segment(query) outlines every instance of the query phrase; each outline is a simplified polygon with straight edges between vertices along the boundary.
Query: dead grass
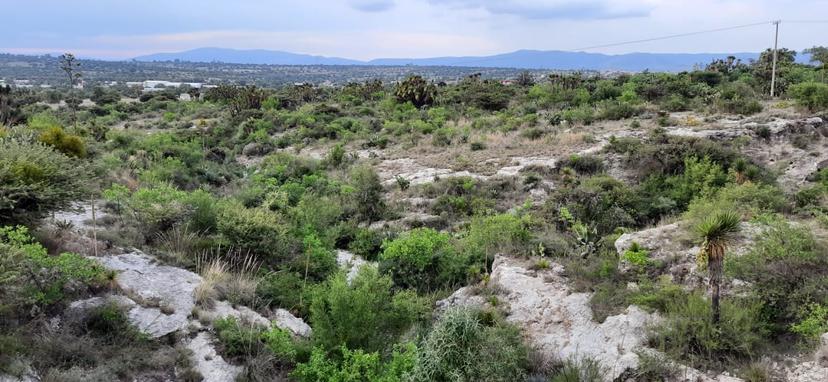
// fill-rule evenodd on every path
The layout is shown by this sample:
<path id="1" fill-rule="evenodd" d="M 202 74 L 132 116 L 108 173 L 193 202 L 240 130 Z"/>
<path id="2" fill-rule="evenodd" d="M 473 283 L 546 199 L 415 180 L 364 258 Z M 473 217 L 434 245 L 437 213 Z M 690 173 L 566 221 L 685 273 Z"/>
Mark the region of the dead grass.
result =
<path id="1" fill-rule="evenodd" d="M 248 254 L 243 256 L 234 251 L 228 251 L 225 257 L 212 256 L 206 253 L 199 256 L 197 268 L 203 280 L 195 290 L 195 298 L 198 305 L 207 308 L 212 307 L 215 301 L 224 299 L 233 304 L 248 304 L 255 301 L 258 280 L 257 276 L 259 265 L 254 256 Z"/>

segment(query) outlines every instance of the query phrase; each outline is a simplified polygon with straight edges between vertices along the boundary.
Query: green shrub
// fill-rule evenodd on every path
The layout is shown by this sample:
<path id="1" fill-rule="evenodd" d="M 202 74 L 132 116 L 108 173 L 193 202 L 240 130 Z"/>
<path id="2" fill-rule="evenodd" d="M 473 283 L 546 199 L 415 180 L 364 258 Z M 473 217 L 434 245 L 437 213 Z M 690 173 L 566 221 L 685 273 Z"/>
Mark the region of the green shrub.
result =
<path id="1" fill-rule="evenodd" d="M 264 303 L 274 307 L 280 307 L 291 311 L 304 317 L 307 313 L 308 298 L 303 296 L 303 273 L 286 270 L 279 270 L 281 271 L 269 272 L 261 277 L 257 286 L 256 294 Z"/>
<path id="2" fill-rule="evenodd" d="M 790 331 L 809 341 L 816 342 L 822 334 L 828 332 L 828 307 L 820 304 L 809 304 L 802 312 L 800 319 L 797 323 L 791 325 Z"/>
<path id="3" fill-rule="evenodd" d="M 631 293 L 628 299 L 629 303 L 655 310 L 662 313 L 668 312 L 676 301 L 686 301 L 688 293 L 679 285 L 673 283 L 667 278 L 661 278 L 656 282 L 651 282 L 647 280 L 642 280 L 637 291 Z"/>
<path id="4" fill-rule="evenodd" d="M 414 323 L 422 319 L 426 309 L 423 301 L 410 291 L 392 292 L 392 282 L 389 277 L 381 276 L 374 267 L 367 266 L 361 268 L 357 276 L 349 283 L 341 272 L 334 275 L 325 282 L 313 289 L 309 319 L 313 330 L 313 342 L 329 352 L 344 345 L 351 349 L 362 349 L 369 352 L 384 350 Z"/>
<path id="5" fill-rule="evenodd" d="M 383 235 L 378 231 L 366 228 L 358 228 L 354 238 L 349 244 L 349 250 L 355 254 L 369 261 L 376 261 L 382 251 Z"/>
<path id="6" fill-rule="evenodd" d="M 640 246 L 637 242 L 633 242 L 631 246 L 623 253 L 622 258 L 629 263 L 635 266 L 640 267 L 645 267 L 651 263 L 649 256 L 649 251 Z"/>
<path id="7" fill-rule="evenodd" d="M 339 357 L 328 357 L 322 348 L 314 348 L 309 361 L 297 365 L 295 370 L 291 373 L 291 377 L 303 382 L 360 382 L 364 381 L 377 382 L 403 382 L 405 376 L 413 367 L 416 357 L 416 346 L 409 343 L 397 347 L 393 352 L 389 361 L 383 363 L 378 352 L 367 353 L 360 349 L 350 350 L 343 345 L 339 350 Z"/>
<path id="8" fill-rule="evenodd" d="M 720 91 L 716 104 L 719 109 L 724 112 L 748 115 L 754 114 L 762 111 L 762 105 L 759 103 L 753 90 L 750 86 L 742 82 L 734 82 L 723 86 Z"/>
<path id="9" fill-rule="evenodd" d="M 639 220 L 641 212 L 640 207 L 642 203 L 639 195 L 632 189 L 614 178 L 602 175 L 598 175 L 585 179 L 572 187 L 562 187 L 556 190 L 547 202 L 547 207 L 555 211 L 556 216 L 560 206 L 565 206 L 571 213 L 575 220 L 582 222 L 586 226 L 594 228 L 599 236 L 613 232 L 617 227 L 628 227 L 635 226 Z"/>
<path id="10" fill-rule="evenodd" d="M 525 379 L 528 362 L 528 353 L 518 329 L 504 322 L 493 313 L 473 310 L 465 308 L 455 308 L 444 313 L 424 339 L 420 348 L 417 361 L 411 374 L 411 381 L 517 381 Z"/>
<path id="11" fill-rule="evenodd" d="M 214 321 L 213 326 L 216 331 L 216 335 L 221 345 L 219 349 L 226 356 L 236 359 L 249 361 L 264 354 L 269 355 L 268 362 L 273 362 L 279 364 L 288 364 L 293 362 L 297 356 L 297 348 L 290 334 L 282 329 L 275 327 L 267 329 L 256 324 L 240 321 L 233 317 L 229 316 Z"/>
<path id="12" fill-rule="evenodd" d="M 379 257 L 381 271 L 390 275 L 395 285 L 401 288 L 414 288 L 420 291 L 431 291 L 457 285 L 465 280 L 468 259 L 460 255 L 453 246 L 448 235 L 429 228 L 419 228 L 410 231 L 391 241 L 383 242 L 383 250 Z"/>
<path id="13" fill-rule="evenodd" d="M 797 84 L 791 86 L 788 91 L 792 96 L 801 106 L 806 108 L 811 111 L 816 111 L 828 108 L 828 84 L 815 82 L 805 82 Z"/>
<path id="14" fill-rule="evenodd" d="M 383 188 L 378 175 L 370 166 L 361 166 L 353 169 L 350 174 L 350 184 L 353 189 L 352 200 L 357 217 L 362 221 L 372 222 L 381 219 L 385 211 L 385 205 L 383 197 Z"/>
<path id="15" fill-rule="evenodd" d="M 0 139 L 0 224 L 35 221 L 54 211 L 69 209 L 72 202 L 82 199 L 86 196 L 91 175 L 84 165 L 42 144 L 25 142 L 11 139 Z"/>
<path id="16" fill-rule="evenodd" d="M 692 367 L 704 369 L 722 369 L 731 367 L 757 355 L 765 343 L 766 327 L 760 316 L 761 304 L 745 300 L 724 299 L 722 303 L 721 320 L 717 326 L 710 320 L 711 312 L 710 303 L 699 294 L 689 294 L 687 298 L 668 302 L 664 322 L 653 329 L 651 345 L 674 359 L 685 362 Z"/>
<path id="17" fill-rule="evenodd" d="M 828 286 L 825 282 L 828 271 L 828 258 L 824 254 L 825 248 L 817 242 L 808 228 L 790 225 L 782 219 L 772 220 L 747 254 L 729 259 L 725 266 L 727 273 L 741 280 L 749 282 L 754 286 L 750 289 L 762 303 L 761 317 L 772 325 L 774 332 L 783 333 L 791 329 L 791 325 L 796 323 L 810 314 L 810 304 L 828 302 Z"/>
<path id="18" fill-rule="evenodd" d="M 82 293 L 91 288 L 101 288 L 108 284 L 111 274 L 95 261 L 73 253 L 64 253 L 57 256 L 48 255 L 46 248 L 32 239 L 27 228 L 20 226 L 5 226 L 0 228 L 0 291 L 0 313 L 8 313 L 12 316 L 35 307 L 46 307 L 59 303 L 69 296 Z"/>
<path id="19" fill-rule="evenodd" d="M 712 211 L 731 210 L 747 218 L 771 212 L 781 212 L 786 206 L 785 195 L 778 187 L 759 183 L 747 182 L 742 184 L 730 183 L 713 194 L 696 198 L 689 204 L 684 217 L 692 223 L 697 223 L 704 219 Z"/>
<path id="20" fill-rule="evenodd" d="M 105 305 L 98 307 L 91 311 L 83 323 L 83 328 L 85 332 L 105 339 L 111 343 L 126 343 L 137 340 L 146 340 L 148 337 L 132 325 L 123 309 L 113 302 Z"/>
<path id="21" fill-rule="evenodd" d="M 581 174 L 586 174 L 591 175 L 603 171 L 604 167 L 603 160 L 599 157 L 588 155 L 583 156 L 577 155 L 571 155 L 571 156 L 558 165 L 561 167 L 567 167 L 572 169 Z"/>
<path id="22" fill-rule="evenodd" d="M 276 262 L 290 259 L 297 245 L 288 232 L 289 228 L 278 214 L 261 208 L 250 209 L 232 205 L 223 208 L 219 216 L 218 232 L 224 237 L 231 246 L 239 250 L 262 256 L 261 260 Z"/>
<path id="23" fill-rule="evenodd" d="M 38 140 L 45 144 L 53 147 L 58 151 L 70 156 L 81 158 L 86 156 L 86 150 L 85 145 L 81 137 L 74 135 L 68 134 L 60 127 L 51 127 L 39 135 Z"/>
<path id="24" fill-rule="evenodd" d="M 461 241 L 461 248 L 472 261 L 478 261 L 488 259 L 485 267 L 490 267 L 495 255 L 504 254 L 511 256 L 527 256 L 537 247 L 533 245 L 534 237 L 530 229 L 533 223 L 529 215 L 520 215 L 508 213 L 489 216 L 476 216 L 471 222 Z"/>

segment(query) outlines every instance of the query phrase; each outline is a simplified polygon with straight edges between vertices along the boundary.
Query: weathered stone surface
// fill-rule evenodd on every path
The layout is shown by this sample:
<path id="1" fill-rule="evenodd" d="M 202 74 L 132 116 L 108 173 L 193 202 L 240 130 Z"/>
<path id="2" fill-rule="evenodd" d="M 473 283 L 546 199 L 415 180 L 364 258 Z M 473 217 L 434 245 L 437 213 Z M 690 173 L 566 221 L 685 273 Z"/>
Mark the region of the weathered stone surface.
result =
<path id="1" fill-rule="evenodd" d="M 376 264 L 371 262 L 366 261 L 360 257 L 348 251 L 342 250 L 337 250 L 337 265 L 347 272 L 347 281 L 349 283 L 355 278 L 362 267 L 367 265 L 372 266 L 376 266 Z"/>
<path id="2" fill-rule="evenodd" d="M 648 252 L 651 260 L 664 262 L 669 264 L 668 274 L 675 283 L 690 287 L 701 286 L 705 285 L 705 273 L 699 271 L 696 261 L 696 257 L 700 249 L 687 228 L 680 223 L 671 223 L 635 232 L 623 234 L 615 241 L 615 247 L 619 255 L 623 255 L 625 251 L 631 247 L 633 243 L 637 243 Z M 740 231 L 728 247 L 728 254 L 739 256 L 749 251 L 754 240 L 762 231 L 762 226 L 743 221 Z M 623 272 L 629 271 L 633 266 L 621 258 L 618 268 Z"/>
<path id="3" fill-rule="evenodd" d="M 593 358 L 607 370 L 605 380 L 610 381 L 621 375 L 625 370 L 637 368 L 638 356 L 634 351 L 643 346 L 646 337 L 645 328 L 658 320 L 657 316 L 645 312 L 634 306 L 629 306 L 624 314 L 608 317 L 602 324 L 593 320 L 589 300 L 591 295 L 587 293 L 573 293 L 562 275 L 563 267 L 556 263 L 547 270 L 533 271 L 517 260 L 498 256 L 494 263 L 490 284 L 507 311 L 507 320 L 523 328 L 526 338 L 539 351 L 543 358 L 549 361 L 585 357 Z M 454 304 L 477 304 L 479 300 L 470 296 L 470 290 L 465 290 L 457 293 L 440 304 L 444 307 Z"/>
<path id="4" fill-rule="evenodd" d="M 510 158 L 512 165 L 500 168 L 496 173 L 497 176 L 513 177 L 519 175 L 521 171 L 531 166 L 554 169 L 558 161 L 554 158 L 544 157 L 512 157 Z"/>
<path id="5" fill-rule="evenodd" d="M 210 334 L 206 332 L 201 332 L 194 338 L 188 341 L 186 345 L 187 349 L 192 351 L 191 359 L 194 369 L 200 373 L 204 379 L 203 382 L 223 382 L 234 381 L 239 374 L 243 371 L 242 367 L 228 364 L 221 356 L 217 354 L 212 342 Z"/>
<path id="6" fill-rule="evenodd" d="M 828 333 L 823 333 L 820 338 L 820 346 L 815 353 L 814 358 L 815 362 L 817 362 L 820 366 L 824 367 L 828 367 Z"/>
<path id="7" fill-rule="evenodd" d="M 451 307 L 460 307 L 464 306 L 475 307 L 480 307 L 485 306 L 486 302 L 482 296 L 476 294 L 473 287 L 467 286 L 459 289 L 447 298 L 436 302 L 436 310 L 440 312 L 444 311 Z"/>
<path id="8" fill-rule="evenodd" d="M 63 321 L 70 325 L 82 323 L 94 309 L 98 308 L 110 303 L 115 304 L 126 311 L 128 311 L 136 307 L 136 303 L 125 296 L 117 295 L 109 295 L 107 296 L 100 296 L 72 302 L 63 313 Z"/>
<path id="9" fill-rule="evenodd" d="M 137 328 L 153 337 L 160 337 L 187 327 L 188 323 L 188 317 L 192 312 L 195 303 L 193 295 L 194 290 L 201 281 L 201 276 L 184 269 L 156 264 L 152 258 L 139 251 L 135 251 L 127 254 L 94 258 L 107 268 L 119 272 L 116 281 L 120 289 L 129 297 L 138 303 L 139 307 L 129 311 L 128 315 L 130 320 Z"/>
<path id="10" fill-rule="evenodd" d="M 419 185 L 434 182 L 437 178 L 458 177 L 470 177 L 478 179 L 485 179 L 488 177 L 466 171 L 456 171 L 451 169 L 439 168 L 433 168 L 421 165 L 411 158 L 401 158 L 382 161 L 377 167 L 378 174 L 383 181 L 383 185 L 393 185 L 396 181 L 397 176 L 409 181 L 411 185 Z"/>
<path id="11" fill-rule="evenodd" d="M 244 306 L 237 306 L 235 307 L 227 301 L 216 301 L 210 309 L 202 310 L 199 314 L 199 319 L 205 319 L 210 322 L 223 318 L 232 317 L 243 322 L 259 325 L 268 328 L 271 326 L 271 322 L 266 318 L 249 308 Z"/>
<path id="12" fill-rule="evenodd" d="M 305 323 L 302 319 L 295 316 L 288 311 L 280 308 L 275 311 L 271 317 L 275 325 L 280 328 L 288 331 L 297 336 L 306 338 L 310 337 L 312 330 L 310 326 Z"/>
<path id="13" fill-rule="evenodd" d="M 809 361 L 798 364 L 787 370 L 785 374 L 788 381 L 805 382 L 823 382 L 828 381 L 828 368 L 824 367 L 813 361 Z"/>

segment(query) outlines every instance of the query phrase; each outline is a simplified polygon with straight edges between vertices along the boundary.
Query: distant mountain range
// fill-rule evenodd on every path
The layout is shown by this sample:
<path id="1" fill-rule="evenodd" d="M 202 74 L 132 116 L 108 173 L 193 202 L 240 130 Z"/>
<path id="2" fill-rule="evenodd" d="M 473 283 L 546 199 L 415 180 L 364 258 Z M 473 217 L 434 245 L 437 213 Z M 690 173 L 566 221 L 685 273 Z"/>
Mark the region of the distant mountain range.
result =
<path id="1" fill-rule="evenodd" d="M 242 50 L 222 48 L 200 48 L 188 51 L 173 53 L 159 53 L 133 58 L 138 61 L 163 61 L 218 62 L 242 64 L 299 65 L 318 65 L 425 66 L 486 67 L 563 70 L 636 71 L 644 70 L 674 72 L 693 69 L 696 65 L 705 65 L 716 59 L 734 56 L 745 61 L 758 58 L 759 53 L 634 53 L 614 55 L 581 52 L 522 50 L 509 53 L 485 56 L 440 57 L 430 58 L 385 58 L 363 61 L 334 57 L 328 57 L 269 50 Z"/>

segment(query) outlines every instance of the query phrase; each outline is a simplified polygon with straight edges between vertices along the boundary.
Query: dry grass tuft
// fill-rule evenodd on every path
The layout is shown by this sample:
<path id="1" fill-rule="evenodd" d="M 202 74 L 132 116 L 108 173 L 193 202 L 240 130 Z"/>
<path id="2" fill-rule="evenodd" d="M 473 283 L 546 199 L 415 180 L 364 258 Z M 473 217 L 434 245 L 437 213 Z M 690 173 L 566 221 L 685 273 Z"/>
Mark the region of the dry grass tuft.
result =
<path id="1" fill-rule="evenodd" d="M 254 256 L 249 254 L 243 255 L 231 250 L 224 257 L 212 256 L 207 252 L 198 257 L 197 268 L 203 279 L 201 284 L 195 289 L 195 298 L 198 305 L 209 309 L 218 300 L 226 300 L 233 304 L 250 304 L 255 300 L 258 283 L 257 272 L 258 274 L 259 265 Z"/>

